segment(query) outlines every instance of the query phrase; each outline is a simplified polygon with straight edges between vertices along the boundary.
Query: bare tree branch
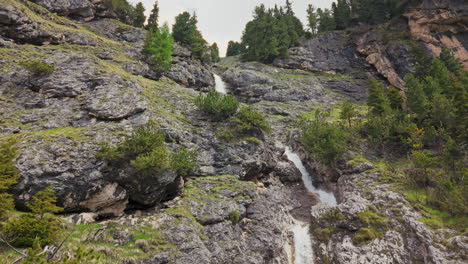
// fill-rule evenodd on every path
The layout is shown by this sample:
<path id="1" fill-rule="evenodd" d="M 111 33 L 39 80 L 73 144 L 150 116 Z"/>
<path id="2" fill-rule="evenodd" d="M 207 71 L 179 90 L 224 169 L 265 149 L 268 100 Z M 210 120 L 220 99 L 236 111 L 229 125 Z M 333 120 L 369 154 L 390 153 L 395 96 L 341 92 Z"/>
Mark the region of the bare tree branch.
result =
<path id="1" fill-rule="evenodd" d="M 64 244 L 74 232 L 75 231 L 71 231 L 54 251 L 52 251 L 52 255 L 51 253 L 47 258 L 47 262 L 48 262 L 53 259 L 53 258 L 60 249 L 61 249 Z"/>
<path id="2" fill-rule="evenodd" d="M 18 253 L 24 257 L 25 257 L 29 256 L 23 252 L 20 251 L 11 245 L 3 236 L 4 235 L 0 235 L 0 240 L 3 242 L 9 247 L 13 250 Z"/>

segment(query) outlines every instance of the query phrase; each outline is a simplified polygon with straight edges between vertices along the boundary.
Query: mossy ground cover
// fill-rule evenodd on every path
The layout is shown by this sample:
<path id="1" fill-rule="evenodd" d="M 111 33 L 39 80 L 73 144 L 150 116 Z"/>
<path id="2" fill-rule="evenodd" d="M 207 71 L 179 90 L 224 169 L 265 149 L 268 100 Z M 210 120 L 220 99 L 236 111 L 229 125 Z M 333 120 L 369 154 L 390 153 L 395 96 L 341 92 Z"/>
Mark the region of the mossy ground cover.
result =
<path id="1" fill-rule="evenodd" d="M 416 209 L 420 212 L 422 216 L 418 220 L 426 224 L 430 227 L 434 229 L 447 228 L 447 227 L 462 232 L 468 232 L 468 225 L 467 227 L 468 220 L 468 216 L 453 216 L 445 212 L 432 207 L 426 204 L 427 200 L 427 191 L 423 189 L 405 188 L 400 188 L 400 190 L 411 203 L 415 209 Z"/>

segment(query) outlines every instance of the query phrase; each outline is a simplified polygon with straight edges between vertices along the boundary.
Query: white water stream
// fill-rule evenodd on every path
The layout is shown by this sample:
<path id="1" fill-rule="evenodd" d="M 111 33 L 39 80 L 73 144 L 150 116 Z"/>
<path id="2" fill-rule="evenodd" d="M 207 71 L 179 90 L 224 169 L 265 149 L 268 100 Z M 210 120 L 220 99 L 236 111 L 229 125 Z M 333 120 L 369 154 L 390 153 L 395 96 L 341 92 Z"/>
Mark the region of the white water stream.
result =
<path id="1" fill-rule="evenodd" d="M 215 90 L 222 94 L 227 94 L 226 85 L 225 83 L 219 75 L 215 74 L 214 73 L 215 83 Z"/>
<path id="2" fill-rule="evenodd" d="M 290 161 L 292 161 L 299 170 L 301 172 L 303 181 L 306 188 L 311 192 L 318 194 L 320 198 L 321 203 L 331 205 L 336 205 L 337 203 L 336 199 L 333 193 L 328 191 L 317 188 L 313 185 L 312 177 L 311 176 L 305 167 L 300 158 L 296 153 L 293 153 L 289 147 L 286 147 L 286 149 L 285 153 Z"/>
<path id="3" fill-rule="evenodd" d="M 312 245 L 311 235 L 309 234 L 309 230 L 310 224 L 305 222 L 295 221 L 295 223 L 292 227 L 291 231 L 293 232 L 294 236 L 294 264 L 314 264 L 314 255 Z M 320 199 L 321 203 L 332 205 L 336 205 L 337 203 L 336 199 L 333 193 L 318 188 L 313 185 L 313 181 L 311 176 L 305 167 L 300 158 L 296 153 L 293 153 L 289 147 L 286 147 L 285 153 L 289 160 L 292 161 L 301 173 L 304 184 L 308 191 L 318 194 Z"/>

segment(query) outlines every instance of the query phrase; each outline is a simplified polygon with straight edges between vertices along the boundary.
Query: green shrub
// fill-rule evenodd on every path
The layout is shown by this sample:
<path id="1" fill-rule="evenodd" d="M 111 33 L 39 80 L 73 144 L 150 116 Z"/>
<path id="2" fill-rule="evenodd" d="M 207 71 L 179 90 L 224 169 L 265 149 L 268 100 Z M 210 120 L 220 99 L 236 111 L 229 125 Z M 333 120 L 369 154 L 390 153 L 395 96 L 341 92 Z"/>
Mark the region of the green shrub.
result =
<path id="1" fill-rule="evenodd" d="M 97 153 L 97 158 L 106 160 L 112 166 L 117 168 L 129 165 L 139 174 L 158 173 L 171 169 L 182 176 L 186 176 L 195 171 L 197 167 L 196 158 L 196 154 L 183 148 L 177 153 L 173 154 L 167 147 L 165 141 L 166 137 L 164 133 L 156 128 L 155 124 L 150 123 L 139 128 L 129 137 L 118 145 L 113 147 L 106 145 L 102 147 L 101 151 Z"/>
<path id="2" fill-rule="evenodd" d="M 237 99 L 232 95 L 228 94 L 229 95 L 223 95 L 211 88 L 205 96 L 202 92 L 195 100 L 195 104 L 203 111 L 214 116 L 215 118 L 222 119 L 226 118 L 235 114 L 239 107 L 239 103 Z"/>
<path id="3" fill-rule="evenodd" d="M 411 131 L 415 126 L 401 111 L 391 111 L 391 113 L 383 115 L 373 115 L 368 117 L 367 121 L 362 128 L 362 130 L 367 136 L 371 143 L 373 143 L 375 147 L 379 147 L 382 154 L 388 152 L 388 148 L 395 148 L 402 151 L 408 150 L 410 146 L 408 141 Z"/>
<path id="4" fill-rule="evenodd" d="M 8 140 L 0 143 L 0 220 L 6 217 L 8 212 L 14 208 L 14 204 L 11 196 L 8 192 L 11 186 L 17 182 L 18 174 L 17 170 L 14 166 L 13 160 L 16 156 L 16 140 Z"/>
<path id="5" fill-rule="evenodd" d="M 33 60 L 31 61 L 26 61 L 21 63 L 22 67 L 23 66 L 31 72 L 36 75 L 48 75 L 52 73 L 56 70 L 56 67 L 53 65 L 47 64 L 42 62 L 38 60 Z"/>
<path id="6" fill-rule="evenodd" d="M 165 145 L 160 145 L 162 146 L 157 146 L 153 148 L 150 152 L 146 153 L 142 153 L 138 155 L 130 161 L 130 163 L 134 169 L 141 173 L 146 171 L 157 172 L 162 172 L 170 167 L 170 162 L 169 158 L 171 153 Z"/>
<path id="7" fill-rule="evenodd" d="M 172 162 L 171 167 L 176 171 L 178 175 L 185 177 L 190 175 L 194 173 L 198 168 L 198 164 L 196 160 L 197 158 L 197 153 L 194 151 L 190 151 L 184 147 L 181 148 L 181 149 L 172 156 Z"/>
<path id="8" fill-rule="evenodd" d="M 33 246 L 34 241 L 37 237 L 41 245 L 46 245 L 50 244 L 55 241 L 57 237 L 59 228 L 58 229 L 59 223 L 54 219 L 37 219 L 34 215 L 30 214 L 24 214 L 17 218 L 11 219 L 4 224 L 2 231 L 3 235 L 13 246 L 22 247 L 29 247 Z"/>
<path id="9" fill-rule="evenodd" d="M 460 185 L 453 182 L 441 175 L 436 180 L 434 187 L 428 189 L 428 194 L 426 202 L 428 206 L 429 205 L 447 212 L 454 216 L 466 216 L 468 213 L 468 198 L 466 194 L 468 193 L 468 187 L 465 183 Z"/>
<path id="10" fill-rule="evenodd" d="M 314 233 L 317 239 L 321 242 L 327 243 L 330 239 L 333 232 L 334 233 L 337 229 L 336 227 L 332 226 L 333 227 L 329 227 L 322 229 L 318 228 L 314 230 Z"/>
<path id="11" fill-rule="evenodd" d="M 232 130 L 230 129 L 226 129 L 225 128 L 218 130 L 216 133 L 216 137 L 217 137 L 223 140 L 228 141 L 229 141 L 235 138 L 235 136 Z"/>
<path id="12" fill-rule="evenodd" d="M 363 245 L 367 244 L 373 240 L 377 238 L 379 238 L 383 237 L 384 233 L 378 231 L 374 228 L 362 228 L 357 231 L 357 232 L 353 237 L 352 239 L 353 243 L 357 244 L 358 245 Z"/>
<path id="13" fill-rule="evenodd" d="M 301 140 L 306 150 L 321 161 L 328 164 L 332 164 L 341 158 L 346 149 L 346 142 L 347 132 L 341 127 L 318 118 L 303 126 L 303 135 Z"/>
<path id="14" fill-rule="evenodd" d="M 115 166 L 122 165 L 122 163 L 130 162 L 137 159 L 140 155 L 140 159 L 133 164 L 140 169 L 144 167 L 144 164 L 151 160 L 151 156 L 155 157 L 160 156 L 161 153 L 168 153 L 165 144 L 165 134 L 157 129 L 153 123 L 148 123 L 150 124 L 138 128 L 132 135 L 117 146 L 113 147 L 106 145 L 104 145 L 101 151 L 97 153 L 97 157 L 103 159 L 107 160 L 110 164 Z M 162 162 L 160 163 L 163 165 L 166 163 Z"/>
<path id="15" fill-rule="evenodd" d="M 240 222 L 240 213 L 238 211 L 234 210 L 235 211 L 231 211 L 229 215 L 229 220 L 233 223 L 231 224 L 236 224 Z"/>
<path id="16" fill-rule="evenodd" d="M 34 215 L 38 215 L 42 220 L 47 212 L 48 213 L 52 214 L 60 212 L 64 209 L 56 205 L 57 199 L 53 186 L 47 186 L 44 190 L 40 191 L 30 199 L 32 200 L 26 205 L 31 211 Z"/>
<path id="17" fill-rule="evenodd" d="M 236 124 L 236 129 L 239 133 L 244 134 L 251 134 L 255 130 L 262 130 L 266 132 L 270 132 L 271 128 L 265 116 L 261 113 L 253 106 L 247 106 L 241 108 L 237 114 L 237 118 L 233 120 Z"/>
<path id="18" fill-rule="evenodd" d="M 355 220 L 358 224 L 362 226 L 354 236 L 352 240 L 355 244 L 360 245 L 366 244 L 374 239 L 383 237 L 386 231 L 388 230 L 389 220 L 385 217 L 379 213 L 377 211 L 374 207 L 369 207 L 363 211 L 357 214 Z"/>
<path id="19" fill-rule="evenodd" d="M 365 226 L 368 227 L 375 227 L 383 229 L 387 228 L 388 223 L 388 219 L 376 212 L 377 211 L 373 207 L 369 207 L 365 209 L 367 210 L 361 212 L 356 215 L 356 219 L 360 224 Z"/>

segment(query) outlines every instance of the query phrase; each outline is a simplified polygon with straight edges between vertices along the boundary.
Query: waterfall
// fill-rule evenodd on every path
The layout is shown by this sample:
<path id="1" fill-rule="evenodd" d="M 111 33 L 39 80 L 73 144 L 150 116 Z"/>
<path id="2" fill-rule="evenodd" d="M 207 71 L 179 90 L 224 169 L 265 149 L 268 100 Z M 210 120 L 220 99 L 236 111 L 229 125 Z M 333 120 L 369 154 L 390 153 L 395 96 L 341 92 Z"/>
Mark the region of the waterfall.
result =
<path id="1" fill-rule="evenodd" d="M 294 236 L 294 264 L 313 264 L 314 262 L 312 243 L 312 239 L 309 233 L 310 224 L 305 222 L 296 221 L 291 230 Z M 293 162 L 300 172 L 301 173 L 303 182 L 308 191 L 318 194 L 320 199 L 321 203 L 332 205 L 336 205 L 337 203 L 335 196 L 332 192 L 328 192 L 317 187 L 313 185 L 313 181 L 311 176 L 305 167 L 299 156 L 295 153 L 293 153 L 289 147 L 286 147 L 285 153 L 289 160 Z"/>
<path id="2" fill-rule="evenodd" d="M 295 225 L 291 228 L 294 235 L 294 264 L 313 264 L 313 254 L 312 243 L 309 232 L 309 224 L 307 223 L 296 221 Z"/>
<path id="3" fill-rule="evenodd" d="M 333 193 L 316 187 L 313 184 L 312 178 L 311 176 L 306 169 L 299 156 L 295 153 L 293 153 L 289 147 L 286 147 L 286 149 L 285 153 L 289 160 L 292 161 L 299 170 L 301 172 L 302 178 L 303 181 L 306 188 L 311 192 L 318 194 L 320 199 L 321 203 L 331 205 L 336 205 L 337 203 L 336 199 Z"/>
<path id="4" fill-rule="evenodd" d="M 219 75 L 215 74 L 214 73 L 215 85 L 215 90 L 222 94 L 227 94 L 226 85 L 225 83 Z"/>

